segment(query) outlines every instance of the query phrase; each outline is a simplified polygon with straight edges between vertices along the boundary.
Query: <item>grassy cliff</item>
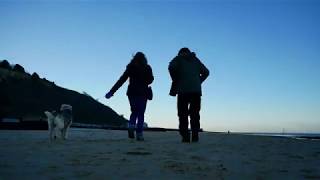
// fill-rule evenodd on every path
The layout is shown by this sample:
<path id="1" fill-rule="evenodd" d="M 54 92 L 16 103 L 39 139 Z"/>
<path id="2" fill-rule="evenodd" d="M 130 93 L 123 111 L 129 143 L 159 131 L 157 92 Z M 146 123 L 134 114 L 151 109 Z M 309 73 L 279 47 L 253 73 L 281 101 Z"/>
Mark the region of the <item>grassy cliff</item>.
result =
<path id="1" fill-rule="evenodd" d="M 60 87 L 49 81 L 44 78 L 42 80 L 35 72 L 31 75 L 25 72 L 22 66 L 18 65 L 13 66 L 9 66 L 1 60 L 0 65 L 0 116 L 5 117 L 24 118 L 34 117 L 36 119 L 45 118 L 43 111 L 48 110 L 58 110 L 61 104 L 69 104 L 73 106 L 74 122 L 80 123 L 99 124 L 104 124 L 114 126 L 121 126 L 125 125 L 127 121 L 110 108 L 100 103 L 88 95 L 81 94 L 75 91 Z"/>

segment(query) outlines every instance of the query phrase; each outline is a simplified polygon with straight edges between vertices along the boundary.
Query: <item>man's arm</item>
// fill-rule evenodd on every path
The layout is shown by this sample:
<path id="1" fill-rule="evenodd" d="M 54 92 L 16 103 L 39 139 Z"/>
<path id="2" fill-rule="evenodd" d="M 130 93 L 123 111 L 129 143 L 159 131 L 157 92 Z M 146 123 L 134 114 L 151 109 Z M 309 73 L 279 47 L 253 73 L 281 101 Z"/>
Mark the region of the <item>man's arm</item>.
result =
<path id="1" fill-rule="evenodd" d="M 177 60 L 175 59 L 173 59 L 170 63 L 168 68 L 170 76 L 172 80 L 171 86 L 169 94 L 171 96 L 176 96 L 177 94 L 177 82 L 176 84 L 177 80 Z"/>
<path id="2" fill-rule="evenodd" d="M 173 59 L 169 64 L 168 71 L 169 69 L 170 78 L 171 76 L 172 81 L 176 81 L 177 77 L 176 78 L 177 74 L 176 76 L 177 66 L 177 60 Z"/>
<path id="3" fill-rule="evenodd" d="M 203 63 L 199 61 L 200 63 L 200 77 L 201 83 L 205 81 L 209 75 L 209 71 Z"/>

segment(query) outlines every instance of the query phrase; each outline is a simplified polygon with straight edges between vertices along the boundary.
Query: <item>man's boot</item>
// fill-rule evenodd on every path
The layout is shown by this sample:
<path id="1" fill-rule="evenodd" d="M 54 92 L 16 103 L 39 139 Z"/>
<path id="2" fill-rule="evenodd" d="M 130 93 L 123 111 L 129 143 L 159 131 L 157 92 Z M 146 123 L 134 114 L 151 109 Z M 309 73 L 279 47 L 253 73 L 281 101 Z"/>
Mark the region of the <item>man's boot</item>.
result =
<path id="1" fill-rule="evenodd" d="M 199 135 L 198 131 L 192 131 L 192 142 L 198 142 L 199 140 Z"/>

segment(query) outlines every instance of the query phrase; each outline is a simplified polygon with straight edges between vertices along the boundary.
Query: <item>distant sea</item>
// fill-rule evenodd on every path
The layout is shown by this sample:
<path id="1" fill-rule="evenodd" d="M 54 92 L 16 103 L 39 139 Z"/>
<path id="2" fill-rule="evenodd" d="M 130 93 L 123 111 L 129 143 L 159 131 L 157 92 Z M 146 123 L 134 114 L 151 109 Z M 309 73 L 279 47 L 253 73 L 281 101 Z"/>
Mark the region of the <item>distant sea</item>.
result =
<path id="1" fill-rule="evenodd" d="M 250 135 L 267 136 L 284 137 L 292 138 L 303 139 L 320 140 L 320 133 L 239 133 L 241 134 Z"/>

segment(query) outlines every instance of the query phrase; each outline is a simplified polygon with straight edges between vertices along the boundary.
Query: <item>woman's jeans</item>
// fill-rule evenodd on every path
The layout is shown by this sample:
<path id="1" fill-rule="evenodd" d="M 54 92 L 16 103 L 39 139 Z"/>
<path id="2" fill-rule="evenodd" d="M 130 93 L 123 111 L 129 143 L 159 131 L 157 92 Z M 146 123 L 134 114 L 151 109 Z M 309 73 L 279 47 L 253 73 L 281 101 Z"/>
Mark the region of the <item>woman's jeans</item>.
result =
<path id="1" fill-rule="evenodd" d="M 134 129 L 136 126 L 136 133 L 138 134 L 142 134 L 143 130 L 144 120 L 144 114 L 146 109 L 147 99 L 146 97 L 140 96 L 128 96 L 131 109 L 131 113 L 128 128 Z"/>

